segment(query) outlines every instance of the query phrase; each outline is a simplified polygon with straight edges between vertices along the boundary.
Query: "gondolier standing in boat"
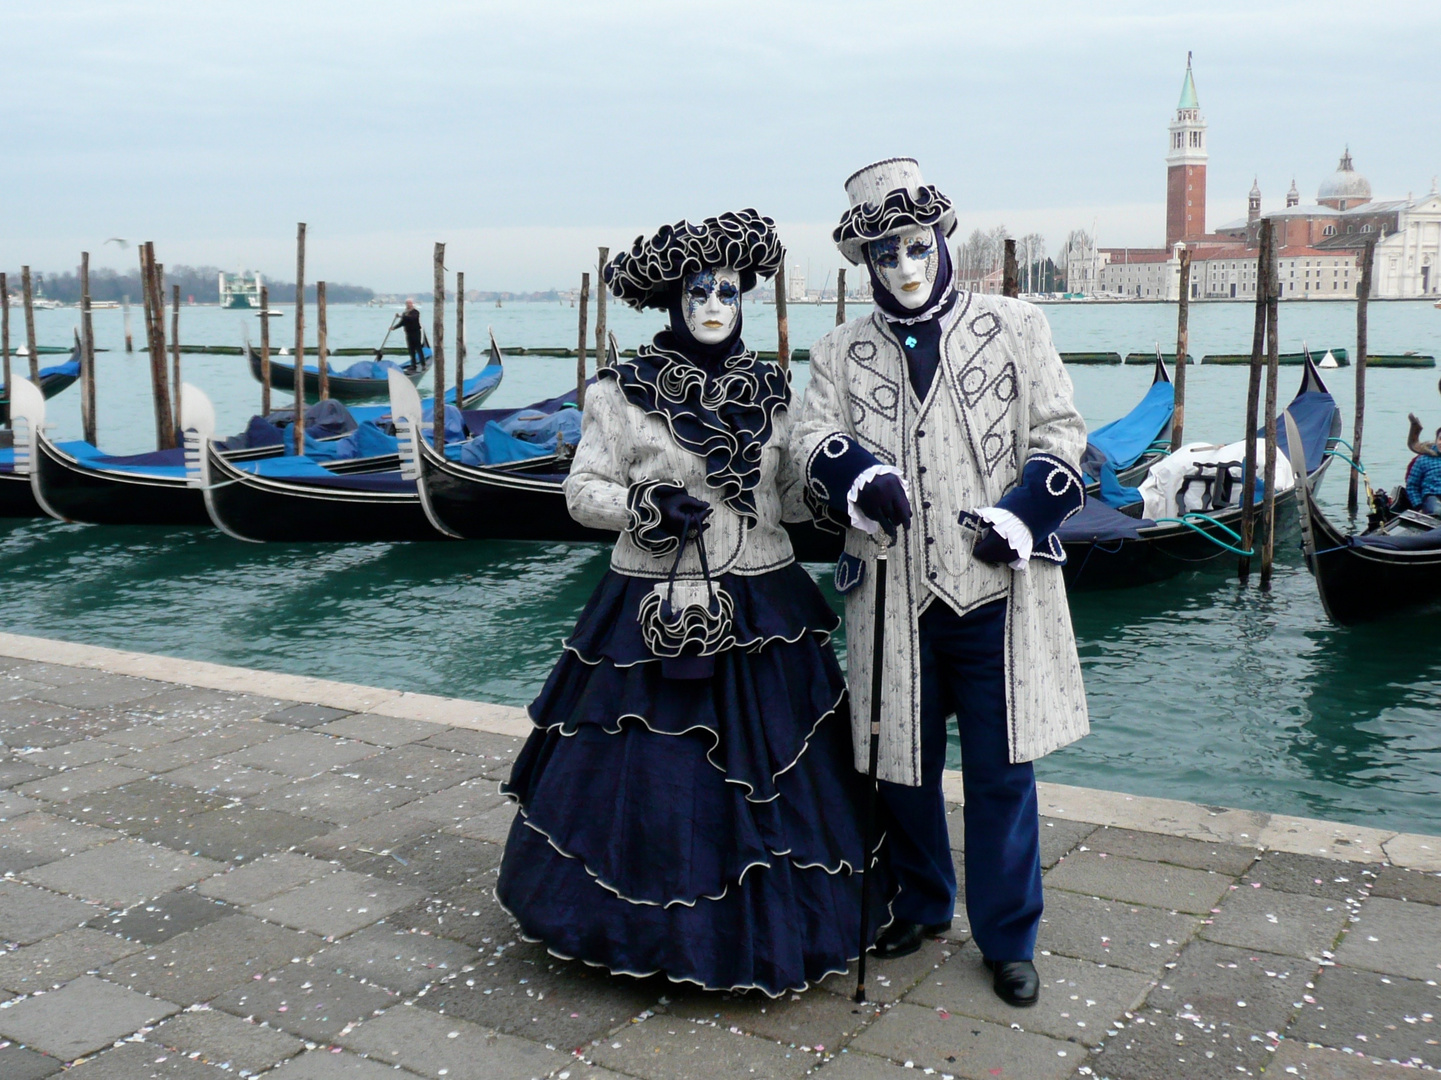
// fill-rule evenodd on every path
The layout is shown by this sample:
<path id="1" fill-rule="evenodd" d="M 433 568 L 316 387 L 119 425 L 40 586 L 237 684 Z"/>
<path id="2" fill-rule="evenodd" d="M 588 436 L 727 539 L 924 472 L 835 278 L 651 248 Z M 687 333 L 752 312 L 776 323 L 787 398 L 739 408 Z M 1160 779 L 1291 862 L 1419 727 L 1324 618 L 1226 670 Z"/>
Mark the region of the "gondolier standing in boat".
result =
<path id="1" fill-rule="evenodd" d="M 396 324 L 404 331 L 409 355 L 409 367 L 418 368 L 424 365 L 424 351 L 423 331 L 421 325 L 421 315 L 413 299 L 406 299 L 405 310 L 396 317 Z"/>
<path id="2" fill-rule="evenodd" d="M 784 255 L 771 220 L 747 209 L 694 223 L 676 221 L 615 257 L 604 271 L 613 295 L 635 308 L 668 310 L 671 324 L 631 358 L 604 369 L 586 397 L 582 434 L 564 490 L 571 515 L 583 525 L 619 533 L 611 562 L 530 713 L 535 726 L 503 790 L 521 803 L 502 860 L 496 895 L 529 936 L 558 954 L 629 975 L 662 974 L 710 989 L 756 988 L 772 996 L 804 988 L 856 958 L 861 937 L 862 781 L 852 768 L 845 684 L 828 637 L 839 622 L 795 555 L 781 521 L 808 519 L 802 478 L 790 454 L 789 382 L 784 370 L 746 349 L 741 339 L 741 295 L 761 278 L 774 275 Z M 880 915 L 890 891 L 877 887 Z"/>
<path id="3" fill-rule="evenodd" d="M 1014 1006 L 1035 1003 L 1039 986 L 1032 953 L 1042 908 L 1036 791 L 1031 761 L 1086 734 L 1088 715 L 1060 565 L 1065 556 L 1054 530 L 1084 503 L 1079 461 L 1086 433 L 1044 316 L 1031 304 L 957 290 L 945 238 L 956 226 L 951 202 L 923 180 L 914 159 L 881 160 L 855 173 L 844 185 L 851 204 L 833 235 L 844 256 L 869 267 L 877 310 L 828 333 L 811 351 L 811 380 L 793 432 L 793 453 L 805 470 L 812 507 L 848 529 L 836 587 L 845 594 L 852 716 L 869 718 L 875 532 L 898 533 L 898 543 L 885 564 L 888 576 L 879 772 L 888 861 L 900 890 L 891 908 L 895 919 L 875 943 L 880 957 L 904 956 L 950 926 L 957 892 L 941 786 L 949 717 L 956 714 L 964 769 L 966 904 L 971 929 L 1001 998 Z M 865 770 L 868 739 L 856 728 L 856 769 Z"/>

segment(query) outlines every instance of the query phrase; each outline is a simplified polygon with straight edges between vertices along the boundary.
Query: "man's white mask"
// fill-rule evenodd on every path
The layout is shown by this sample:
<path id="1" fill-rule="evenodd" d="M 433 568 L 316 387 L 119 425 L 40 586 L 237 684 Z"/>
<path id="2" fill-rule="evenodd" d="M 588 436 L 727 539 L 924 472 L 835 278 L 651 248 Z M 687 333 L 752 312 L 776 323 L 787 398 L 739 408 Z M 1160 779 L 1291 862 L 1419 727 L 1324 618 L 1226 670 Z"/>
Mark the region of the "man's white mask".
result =
<path id="1" fill-rule="evenodd" d="M 939 269 L 939 254 L 935 231 L 923 228 L 873 241 L 869 245 L 870 260 L 877 276 L 890 294 L 905 308 L 912 310 L 922 307 L 929 298 Z"/>
<path id="2" fill-rule="evenodd" d="M 741 296 L 741 277 L 739 271 L 727 268 L 703 270 L 683 278 L 681 303 L 685 324 L 694 338 L 701 344 L 712 345 L 724 342 L 735 329 L 740 312 Z"/>

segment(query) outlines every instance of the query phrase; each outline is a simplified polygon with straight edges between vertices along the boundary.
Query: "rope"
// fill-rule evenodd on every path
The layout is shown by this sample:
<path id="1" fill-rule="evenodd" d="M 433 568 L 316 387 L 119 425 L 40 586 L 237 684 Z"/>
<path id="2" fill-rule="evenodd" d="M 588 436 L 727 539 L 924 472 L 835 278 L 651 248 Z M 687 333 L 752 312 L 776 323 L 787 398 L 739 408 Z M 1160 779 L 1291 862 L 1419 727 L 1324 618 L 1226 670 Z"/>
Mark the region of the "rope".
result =
<path id="1" fill-rule="evenodd" d="M 1330 456 L 1338 458 L 1344 461 L 1354 470 L 1363 477 L 1367 476 L 1365 467 L 1351 458 L 1334 449 L 1329 449 L 1324 452 L 1326 456 Z"/>
<path id="2" fill-rule="evenodd" d="M 1188 512 L 1181 517 L 1164 517 L 1156 519 L 1157 523 L 1173 523 L 1186 526 L 1225 550 L 1241 556 L 1252 557 L 1257 553 L 1253 550 L 1243 549 L 1219 539 L 1195 523 L 1192 519 L 1199 519 L 1221 530 L 1239 543 L 1241 539 L 1240 535 L 1221 522 L 1206 514 L 1198 512 Z"/>
<path id="3" fill-rule="evenodd" d="M 1354 456 L 1355 452 L 1354 447 L 1346 440 L 1338 436 L 1333 436 L 1328 440 L 1331 444 L 1337 445 L 1345 446 Z"/>

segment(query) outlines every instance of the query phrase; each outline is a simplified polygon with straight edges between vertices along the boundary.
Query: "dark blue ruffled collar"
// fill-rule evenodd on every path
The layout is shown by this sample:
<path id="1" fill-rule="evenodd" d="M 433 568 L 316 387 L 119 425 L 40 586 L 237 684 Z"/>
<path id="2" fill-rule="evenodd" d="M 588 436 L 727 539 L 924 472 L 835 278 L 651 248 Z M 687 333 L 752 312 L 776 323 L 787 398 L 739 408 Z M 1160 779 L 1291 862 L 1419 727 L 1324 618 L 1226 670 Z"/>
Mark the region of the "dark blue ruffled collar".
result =
<path id="1" fill-rule="evenodd" d="M 737 352 L 706 368 L 691 361 L 680 349 L 669 330 L 657 334 L 652 344 L 640 347 L 636 356 L 597 373 L 600 378 L 615 378 L 630 404 L 665 420 L 677 445 L 706 461 L 706 482 L 730 508 L 753 523 L 758 519 L 754 490 L 759 481 L 763 451 L 772 434 L 774 415 L 789 403 L 789 376 L 775 363 L 761 360 L 737 341 Z"/>

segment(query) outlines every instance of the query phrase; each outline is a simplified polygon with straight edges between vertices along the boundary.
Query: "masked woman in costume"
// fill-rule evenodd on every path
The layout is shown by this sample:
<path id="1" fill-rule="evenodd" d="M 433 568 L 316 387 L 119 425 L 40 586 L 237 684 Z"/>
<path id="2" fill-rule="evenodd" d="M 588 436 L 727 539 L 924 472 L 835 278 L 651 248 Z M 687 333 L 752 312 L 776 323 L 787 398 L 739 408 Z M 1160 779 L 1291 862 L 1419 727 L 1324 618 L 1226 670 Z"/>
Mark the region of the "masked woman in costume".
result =
<path id="1" fill-rule="evenodd" d="M 636 309 L 666 310 L 670 324 L 633 358 L 601 371 L 586 400 L 582 435 L 565 488 L 570 514 L 583 525 L 620 532 L 610 564 L 530 713 L 535 727 L 503 789 L 521 804 L 507 843 L 496 895 L 530 936 L 555 953 L 637 977 L 656 973 L 711 989 L 758 988 L 771 996 L 801 988 L 846 966 L 859 949 L 862 778 L 854 771 L 844 682 L 828 638 L 838 621 L 808 574 L 796 563 L 782 520 L 808 520 L 800 473 L 789 453 L 789 389 L 787 373 L 745 348 L 742 339 L 741 295 L 780 266 L 783 254 L 772 220 L 748 210 L 663 227 L 611 261 L 603 275 L 613 295 Z"/>

